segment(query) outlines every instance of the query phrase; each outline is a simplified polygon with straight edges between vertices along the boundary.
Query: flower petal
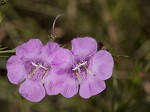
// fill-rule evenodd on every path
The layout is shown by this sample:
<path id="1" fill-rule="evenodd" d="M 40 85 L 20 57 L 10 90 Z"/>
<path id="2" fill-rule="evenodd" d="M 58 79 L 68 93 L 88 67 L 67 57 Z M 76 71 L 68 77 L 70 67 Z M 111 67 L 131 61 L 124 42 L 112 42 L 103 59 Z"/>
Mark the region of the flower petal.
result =
<path id="1" fill-rule="evenodd" d="M 114 63 L 113 59 L 111 54 L 105 50 L 101 50 L 95 54 L 90 61 L 89 69 L 96 75 L 97 75 L 97 77 L 103 80 L 105 80 L 111 77 L 113 69 Z"/>
<path id="2" fill-rule="evenodd" d="M 19 90 L 20 94 L 25 98 L 32 102 L 38 102 L 42 100 L 45 96 L 45 90 L 42 84 L 35 82 L 34 82 L 30 80 L 27 80 L 21 84 Z"/>
<path id="3" fill-rule="evenodd" d="M 23 65 L 22 61 L 15 55 L 12 56 L 8 59 L 6 67 L 8 72 L 7 75 L 8 78 L 11 83 L 16 84 L 17 84 L 23 80 L 27 74 Z"/>
<path id="4" fill-rule="evenodd" d="M 41 53 L 42 45 L 41 41 L 38 39 L 30 39 L 29 41 L 21 45 L 16 48 L 16 55 L 20 58 L 24 58 L 22 57 L 27 58 L 32 58 L 39 55 Z"/>
<path id="5" fill-rule="evenodd" d="M 64 75 L 58 75 L 54 72 L 52 72 L 49 74 L 48 75 L 45 79 L 44 86 L 46 90 L 46 93 L 49 95 L 55 95 L 59 94 L 63 84 L 64 80 Z"/>
<path id="6" fill-rule="evenodd" d="M 63 48 L 61 48 L 55 53 L 52 63 L 53 67 L 58 71 L 58 73 L 62 74 L 66 72 L 67 70 L 68 69 L 73 66 L 75 62 L 74 57 L 71 51 L 68 50 Z"/>
<path id="7" fill-rule="evenodd" d="M 70 98 L 77 94 L 78 90 L 78 84 L 77 80 L 73 79 L 74 78 L 67 77 L 65 81 L 62 86 L 60 94 L 61 93 L 64 97 L 69 98 Z"/>
<path id="8" fill-rule="evenodd" d="M 101 93 L 106 87 L 105 82 L 99 79 L 95 76 L 91 76 L 93 77 L 90 77 L 86 80 L 80 84 L 80 87 L 79 94 L 81 97 L 86 99 L 89 98 L 94 95 Z"/>
<path id="9" fill-rule="evenodd" d="M 75 56 L 76 56 L 77 60 L 86 60 L 86 58 L 88 58 L 95 54 L 97 50 L 97 44 L 96 40 L 90 37 L 85 37 L 83 38 L 77 38 L 72 40 L 72 51 Z"/>
<path id="10" fill-rule="evenodd" d="M 50 62 L 51 61 L 54 54 L 59 48 L 59 44 L 58 44 L 54 42 L 48 42 L 42 49 L 42 53 L 41 57 L 46 60 Z"/>

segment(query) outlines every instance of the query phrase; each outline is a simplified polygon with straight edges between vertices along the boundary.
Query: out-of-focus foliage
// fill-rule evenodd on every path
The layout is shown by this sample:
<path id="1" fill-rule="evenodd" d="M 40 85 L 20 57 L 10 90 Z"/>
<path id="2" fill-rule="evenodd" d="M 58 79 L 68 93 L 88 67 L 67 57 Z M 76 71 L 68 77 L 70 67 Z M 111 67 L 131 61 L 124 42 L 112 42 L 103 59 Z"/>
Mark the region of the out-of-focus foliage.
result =
<path id="1" fill-rule="evenodd" d="M 58 14 L 62 13 L 65 15 L 58 19 L 55 27 L 55 31 L 58 36 L 56 41 L 68 48 L 70 47 L 70 40 L 75 37 L 82 36 L 92 36 L 99 41 L 103 42 L 106 47 L 109 48 L 112 53 L 122 55 L 126 55 L 130 56 L 129 58 L 119 57 L 120 58 L 114 57 L 115 61 L 115 66 L 112 78 L 106 81 L 107 89 L 100 94 L 86 100 L 81 98 L 77 95 L 69 100 L 60 95 L 54 96 L 48 96 L 38 103 L 32 103 L 22 98 L 18 93 L 18 86 L 12 84 L 7 80 L 6 62 L 10 54 L 2 53 L 0 55 L 0 112 L 150 112 L 150 41 L 150 0 L 9 0 L 6 4 L 0 5 L 0 42 L 1 48 L 6 47 L 9 49 L 14 49 L 18 45 L 32 38 L 39 38 L 44 43 L 48 42 L 48 37 L 51 33 L 51 29 L 54 19 Z"/>

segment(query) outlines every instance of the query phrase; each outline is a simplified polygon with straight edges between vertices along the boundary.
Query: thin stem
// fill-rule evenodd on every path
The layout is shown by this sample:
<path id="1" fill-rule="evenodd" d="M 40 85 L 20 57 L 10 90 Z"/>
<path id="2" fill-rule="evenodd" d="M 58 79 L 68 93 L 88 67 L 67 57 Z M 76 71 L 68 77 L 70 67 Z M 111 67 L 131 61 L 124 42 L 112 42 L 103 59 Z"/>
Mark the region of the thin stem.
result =
<path id="1" fill-rule="evenodd" d="M 10 56 L 0 56 L 0 58 L 8 58 Z"/>
<path id="2" fill-rule="evenodd" d="M 0 50 L 4 50 L 8 48 L 6 47 L 2 47 L 4 48 L 0 48 Z M 0 47 L 1 47 L 1 46 L 0 45 Z"/>
<path id="3" fill-rule="evenodd" d="M 52 29 L 52 33 L 51 36 L 53 37 L 57 36 L 55 34 L 55 24 L 57 19 L 63 15 L 64 14 L 60 14 L 58 15 L 57 15 L 53 23 Z"/>
<path id="4" fill-rule="evenodd" d="M 13 50 L 8 50 L 0 51 L 0 53 L 15 53 L 15 49 L 11 49 Z"/>

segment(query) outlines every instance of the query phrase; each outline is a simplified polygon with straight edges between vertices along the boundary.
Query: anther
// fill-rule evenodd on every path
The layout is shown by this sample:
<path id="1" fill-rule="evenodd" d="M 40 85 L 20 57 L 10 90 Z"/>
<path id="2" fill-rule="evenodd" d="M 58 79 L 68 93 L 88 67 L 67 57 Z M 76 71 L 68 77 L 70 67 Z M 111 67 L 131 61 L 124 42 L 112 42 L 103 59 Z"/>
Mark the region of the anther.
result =
<path id="1" fill-rule="evenodd" d="M 39 64 L 39 66 L 45 70 L 47 70 L 49 69 L 43 66 L 44 65 Z"/>
<path id="2" fill-rule="evenodd" d="M 77 70 L 81 67 L 86 65 L 87 63 L 87 61 L 85 61 L 85 62 L 77 64 L 75 68 L 71 69 L 74 71 Z"/>
<path id="3" fill-rule="evenodd" d="M 32 65 L 36 67 L 39 66 L 33 62 L 31 62 Z"/>
<path id="4" fill-rule="evenodd" d="M 31 62 L 32 65 L 36 67 L 38 66 L 44 69 L 44 70 L 48 70 L 48 68 L 47 68 L 42 65 L 38 63 L 38 64 L 33 63 L 35 62 Z"/>

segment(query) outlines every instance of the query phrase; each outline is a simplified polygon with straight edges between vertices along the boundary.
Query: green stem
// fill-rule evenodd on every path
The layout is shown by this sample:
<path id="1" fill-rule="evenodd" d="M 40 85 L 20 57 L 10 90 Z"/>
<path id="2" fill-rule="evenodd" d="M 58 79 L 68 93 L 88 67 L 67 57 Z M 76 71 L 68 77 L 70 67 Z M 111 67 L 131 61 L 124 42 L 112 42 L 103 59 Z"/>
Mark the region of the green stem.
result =
<path id="1" fill-rule="evenodd" d="M 17 51 L 14 49 L 10 50 L 8 50 L 0 51 L 0 53 L 15 53 Z"/>

